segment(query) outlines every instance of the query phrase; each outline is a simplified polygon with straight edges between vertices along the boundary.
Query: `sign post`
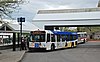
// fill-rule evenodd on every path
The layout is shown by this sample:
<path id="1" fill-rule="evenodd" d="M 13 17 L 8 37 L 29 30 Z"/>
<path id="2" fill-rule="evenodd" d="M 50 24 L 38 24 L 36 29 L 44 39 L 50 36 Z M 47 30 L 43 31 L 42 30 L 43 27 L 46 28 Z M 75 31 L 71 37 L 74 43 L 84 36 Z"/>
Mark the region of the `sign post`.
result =
<path id="1" fill-rule="evenodd" d="M 19 17 L 21 18 L 17 18 L 18 23 L 19 21 L 20 27 L 20 40 L 21 44 L 20 45 L 20 51 L 21 51 L 23 47 L 22 46 L 22 22 L 25 22 L 25 18 Z"/>

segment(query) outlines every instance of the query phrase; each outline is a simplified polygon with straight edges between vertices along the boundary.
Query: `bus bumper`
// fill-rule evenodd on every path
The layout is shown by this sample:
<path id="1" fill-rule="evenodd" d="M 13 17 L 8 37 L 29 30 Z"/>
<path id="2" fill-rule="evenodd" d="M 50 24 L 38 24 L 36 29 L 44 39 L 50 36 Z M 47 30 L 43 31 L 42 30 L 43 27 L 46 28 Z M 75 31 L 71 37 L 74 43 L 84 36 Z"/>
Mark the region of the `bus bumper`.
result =
<path id="1" fill-rule="evenodd" d="M 45 48 L 35 48 L 29 47 L 29 51 L 42 51 L 43 49 L 43 51 L 47 49 Z"/>

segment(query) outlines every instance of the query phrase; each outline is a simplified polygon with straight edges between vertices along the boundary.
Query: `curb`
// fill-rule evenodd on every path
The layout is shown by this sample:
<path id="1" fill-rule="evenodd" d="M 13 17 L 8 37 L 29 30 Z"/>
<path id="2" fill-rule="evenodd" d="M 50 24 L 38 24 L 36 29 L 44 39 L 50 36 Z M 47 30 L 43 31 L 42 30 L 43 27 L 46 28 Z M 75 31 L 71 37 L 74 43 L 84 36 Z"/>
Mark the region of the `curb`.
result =
<path id="1" fill-rule="evenodd" d="M 24 51 L 21 56 L 19 60 L 15 62 L 21 62 L 21 61 L 23 58 L 26 52 L 27 51 Z"/>

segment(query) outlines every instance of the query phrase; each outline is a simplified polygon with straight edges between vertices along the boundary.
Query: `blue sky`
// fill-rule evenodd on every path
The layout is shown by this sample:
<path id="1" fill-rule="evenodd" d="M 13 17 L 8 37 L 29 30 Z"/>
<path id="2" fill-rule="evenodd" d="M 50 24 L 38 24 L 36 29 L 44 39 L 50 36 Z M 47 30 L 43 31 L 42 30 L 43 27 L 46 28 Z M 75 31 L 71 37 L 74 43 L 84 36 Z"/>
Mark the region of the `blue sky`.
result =
<path id="1" fill-rule="evenodd" d="M 89 8 L 96 7 L 99 0 L 26 0 L 26 2 L 25 3 L 20 5 L 20 8 L 22 8 L 18 11 L 14 11 L 16 12 L 12 13 L 12 17 L 16 19 L 18 17 L 25 17 L 27 21 L 32 21 L 32 20 L 36 14 L 39 9 L 65 9 L 78 8 Z"/>

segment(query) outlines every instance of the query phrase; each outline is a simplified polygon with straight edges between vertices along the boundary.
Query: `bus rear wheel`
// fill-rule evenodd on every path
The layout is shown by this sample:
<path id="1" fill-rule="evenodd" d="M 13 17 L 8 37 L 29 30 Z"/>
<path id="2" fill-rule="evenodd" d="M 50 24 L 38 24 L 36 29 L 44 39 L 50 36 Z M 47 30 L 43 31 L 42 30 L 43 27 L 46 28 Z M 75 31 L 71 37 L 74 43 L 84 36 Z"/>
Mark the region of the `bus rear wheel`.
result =
<path id="1" fill-rule="evenodd" d="M 53 45 L 51 45 L 51 51 L 55 50 L 55 46 Z"/>
<path id="2" fill-rule="evenodd" d="M 72 42 L 71 47 L 72 48 L 74 48 L 74 42 Z"/>
<path id="3" fill-rule="evenodd" d="M 85 39 L 84 38 L 83 43 L 85 43 Z"/>

